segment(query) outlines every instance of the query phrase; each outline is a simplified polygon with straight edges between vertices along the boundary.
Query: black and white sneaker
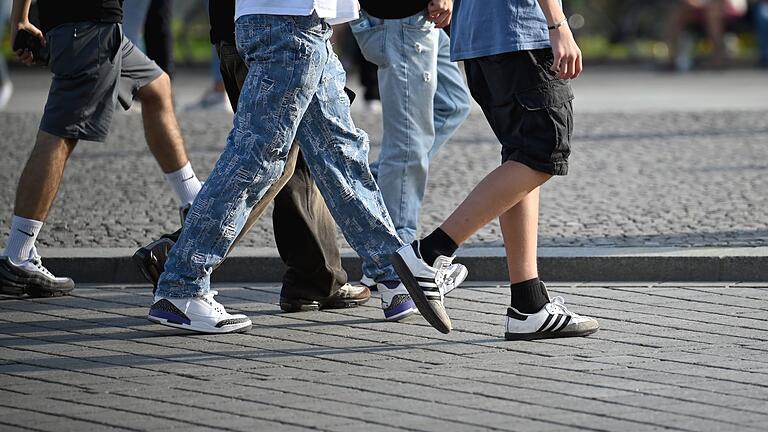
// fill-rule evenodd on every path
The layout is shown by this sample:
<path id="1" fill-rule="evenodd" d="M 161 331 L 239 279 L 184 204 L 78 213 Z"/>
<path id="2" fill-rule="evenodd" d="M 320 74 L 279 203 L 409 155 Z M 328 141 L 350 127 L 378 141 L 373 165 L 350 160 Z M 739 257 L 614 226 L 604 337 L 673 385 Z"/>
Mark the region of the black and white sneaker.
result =
<path id="1" fill-rule="evenodd" d="M 33 248 L 28 259 L 18 265 L 14 263 L 7 256 L 0 257 L 0 294 L 13 295 L 22 295 L 26 294 L 32 297 L 54 297 L 66 295 L 73 291 L 75 285 L 72 279 L 64 277 L 56 277 L 43 265 L 40 257 Z"/>
<path id="2" fill-rule="evenodd" d="M 563 297 L 556 296 L 540 310 L 533 314 L 523 314 L 512 307 L 508 307 L 506 319 L 505 340 L 530 340 L 552 338 L 586 336 L 595 332 L 600 328 L 598 322 L 593 318 L 576 314 L 566 309 Z"/>
<path id="3" fill-rule="evenodd" d="M 360 284 L 366 287 L 371 291 L 375 291 L 379 289 L 376 282 L 371 278 L 363 274 L 360 281 Z"/>
<path id="4" fill-rule="evenodd" d="M 148 281 L 153 284 L 153 295 L 156 290 L 158 281 L 160 276 L 164 270 L 164 266 L 171 249 L 179 238 L 181 231 L 180 229 L 173 233 L 164 235 L 159 239 L 152 242 L 147 245 L 140 248 L 133 254 L 132 259 L 137 266 L 144 277 Z"/>
<path id="5" fill-rule="evenodd" d="M 218 292 L 213 290 L 202 296 L 189 298 L 168 298 L 156 296 L 148 314 L 148 320 L 166 326 L 202 333 L 221 333 L 244 332 L 251 328 L 252 322 L 248 317 L 242 314 L 229 314 L 222 305 L 213 298 Z"/>
<path id="6" fill-rule="evenodd" d="M 392 262 L 402 282 L 424 318 L 435 328 L 442 333 L 449 333 L 452 327 L 450 319 L 444 307 L 444 297 L 447 287 L 454 287 L 459 286 L 454 279 L 457 268 L 452 265 L 453 257 L 439 256 L 431 267 L 414 251 L 418 249 L 418 241 L 414 241 L 415 248 L 411 245 L 403 246 L 392 255 Z"/>

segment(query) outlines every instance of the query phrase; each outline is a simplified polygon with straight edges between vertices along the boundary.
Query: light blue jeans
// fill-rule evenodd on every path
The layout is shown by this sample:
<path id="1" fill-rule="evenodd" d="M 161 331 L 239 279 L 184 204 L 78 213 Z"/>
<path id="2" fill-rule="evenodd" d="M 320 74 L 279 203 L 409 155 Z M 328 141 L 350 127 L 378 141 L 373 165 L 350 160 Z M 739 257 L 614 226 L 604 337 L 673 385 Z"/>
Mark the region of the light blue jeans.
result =
<path id="1" fill-rule="evenodd" d="M 426 188 L 430 160 L 467 117 L 470 111 L 470 97 L 459 68 L 450 61 L 450 41 L 448 35 L 426 19 L 425 12 L 410 17 L 384 20 L 362 14 L 361 18 L 351 23 L 351 28 L 364 56 L 377 66 L 383 114 L 382 150 L 377 160 L 372 164 L 387 207 L 400 237 L 404 242 L 409 243 L 416 239 L 419 214 Z"/>
<path id="2" fill-rule="evenodd" d="M 314 14 L 309 16 L 245 15 L 236 22 L 237 47 L 249 68 L 226 147 L 197 197 L 186 219 L 181 236 L 172 249 L 159 283 L 157 294 L 168 297 L 187 297 L 205 294 L 209 289 L 209 274 L 223 258 L 243 226 L 251 209 L 283 172 L 290 145 L 296 138 L 307 164 L 330 211 L 349 243 L 362 258 L 364 271 L 378 281 L 398 279 L 388 257 L 402 245 L 387 212 L 381 194 L 367 164 L 369 145 L 366 133 L 355 127 L 350 114 L 350 102 L 344 90 L 346 75 L 330 44 L 331 27 Z"/>

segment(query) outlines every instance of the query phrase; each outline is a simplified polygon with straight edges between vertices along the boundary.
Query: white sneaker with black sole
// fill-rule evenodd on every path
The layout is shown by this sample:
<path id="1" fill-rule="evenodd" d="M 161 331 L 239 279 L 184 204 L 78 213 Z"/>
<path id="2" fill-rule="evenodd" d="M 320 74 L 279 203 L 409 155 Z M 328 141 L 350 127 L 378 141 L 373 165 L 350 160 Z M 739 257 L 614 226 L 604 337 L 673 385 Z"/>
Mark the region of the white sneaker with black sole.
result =
<path id="1" fill-rule="evenodd" d="M 507 312 L 505 330 L 505 340 L 530 340 L 551 338 L 572 337 L 586 336 L 595 332 L 600 328 L 598 322 L 593 318 L 576 314 L 566 309 L 563 297 L 556 296 L 540 310 L 533 314 L 527 314 L 521 313 L 512 307 L 508 307 Z"/>
<path id="2" fill-rule="evenodd" d="M 0 294 L 13 295 L 22 295 L 26 294 L 32 297 L 54 297 L 67 295 L 73 291 L 75 285 L 72 279 L 65 277 L 56 277 L 43 265 L 40 257 L 33 248 L 28 259 L 20 263 L 16 263 L 6 256 L 0 257 Z"/>
<path id="3" fill-rule="evenodd" d="M 444 297 L 447 287 L 454 287 L 458 286 L 454 279 L 455 267 L 451 264 L 454 257 L 438 256 L 431 267 L 413 249 L 418 249 L 419 241 L 414 241 L 416 248 L 411 245 L 406 245 L 397 250 L 392 256 L 392 262 L 402 282 L 424 318 L 435 328 L 442 333 L 449 333 L 453 327 L 444 306 Z"/>
<path id="4" fill-rule="evenodd" d="M 377 283 L 371 278 L 363 274 L 360 281 L 360 284 L 368 288 L 372 291 L 376 291 L 378 288 Z"/>
<path id="5" fill-rule="evenodd" d="M 213 298 L 218 292 L 213 290 L 202 296 L 189 298 L 169 298 L 156 296 L 148 314 L 148 319 L 155 323 L 171 327 L 202 333 L 221 333 L 244 332 L 251 328 L 252 322 L 248 317 L 242 314 L 228 314 L 224 307 Z"/>

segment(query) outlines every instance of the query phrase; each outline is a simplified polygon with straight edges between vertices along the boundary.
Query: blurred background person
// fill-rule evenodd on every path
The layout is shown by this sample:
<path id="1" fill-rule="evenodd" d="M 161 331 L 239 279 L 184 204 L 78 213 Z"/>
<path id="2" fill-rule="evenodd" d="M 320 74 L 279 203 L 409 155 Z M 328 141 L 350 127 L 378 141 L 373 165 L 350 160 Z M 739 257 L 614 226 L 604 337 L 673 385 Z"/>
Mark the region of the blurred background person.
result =
<path id="1" fill-rule="evenodd" d="M 718 68 L 726 66 L 728 58 L 725 41 L 725 29 L 727 23 L 743 17 L 747 11 L 747 0 L 675 0 L 670 11 L 668 21 L 668 33 L 669 61 L 666 67 L 672 70 L 685 71 L 691 69 L 692 63 L 690 49 L 684 41 L 685 34 L 691 24 L 697 24 L 702 26 L 711 46 L 711 52 L 709 57 L 702 65 L 706 67 L 713 67 Z"/>
<path id="2" fill-rule="evenodd" d="M 759 65 L 763 68 L 768 68 L 768 0 L 761 0 L 756 4 L 754 12 L 754 20 L 757 32 L 758 39 L 759 59 Z"/>
<path id="3" fill-rule="evenodd" d="M 174 40 L 171 26 L 172 16 L 172 0 L 124 0 L 123 5 L 124 16 L 123 21 L 123 31 L 127 38 L 150 58 L 156 62 L 158 66 L 172 78 L 175 72 L 174 61 Z"/>
<path id="4" fill-rule="evenodd" d="M 225 90 L 225 86 L 220 67 L 220 61 L 214 45 L 211 49 L 210 72 L 212 79 L 212 84 L 198 100 L 184 107 L 184 111 L 190 112 L 199 111 L 223 111 L 232 113 L 233 111 Z M 200 7 L 205 7 L 205 14 L 209 19 L 209 0 L 200 1 Z"/>
<path id="5" fill-rule="evenodd" d="M 13 88 L 4 54 L 0 53 L 0 110 L 3 110 L 7 105 L 13 92 Z M 5 35 L 6 27 L 10 14 L 10 0 L 0 0 L 0 45 L 1 47 Z"/>

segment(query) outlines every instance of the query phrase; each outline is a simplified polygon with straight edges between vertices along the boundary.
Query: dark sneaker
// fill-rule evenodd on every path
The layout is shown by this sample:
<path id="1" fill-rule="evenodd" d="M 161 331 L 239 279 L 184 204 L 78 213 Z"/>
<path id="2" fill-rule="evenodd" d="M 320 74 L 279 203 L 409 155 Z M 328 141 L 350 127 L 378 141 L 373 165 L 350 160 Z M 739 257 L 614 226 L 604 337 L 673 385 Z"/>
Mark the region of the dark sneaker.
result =
<path id="1" fill-rule="evenodd" d="M 156 290 L 159 277 L 163 273 L 166 260 L 171 249 L 180 236 L 181 230 L 177 230 L 175 233 L 164 235 L 159 239 L 137 250 L 132 257 L 133 261 L 138 267 L 143 276 L 153 285 L 153 295 Z"/>
<path id="2" fill-rule="evenodd" d="M 325 309 L 339 309 L 355 307 L 368 301 L 371 295 L 370 290 L 364 286 L 355 286 L 348 284 L 344 284 L 337 292 L 325 299 L 321 300 L 311 300 L 299 298 L 280 297 L 280 307 L 285 312 L 315 311 Z"/>
<path id="3" fill-rule="evenodd" d="M 68 295 L 74 288 L 74 283 L 72 279 L 64 277 L 56 277 L 46 268 L 42 264 L 41 258 L 33 251 L 29 259 L 18 265 L 14 264 L 8 257 L 0 257 L 0 294 L 15 295 L 27 294 L 31 297 L 54 297 Z"/>
<path id="4" fill-rule="evenodd" d="M 222 333 L 245 332 L 251 328 L 252 322 L 248 317 L 242 314 L 229 314 L 222 305 L 213 298 L 218 292 L 213 290 L 202 296 L 187 298 L 168 298 L 156 296 L 148 314 L 148 319 L 155 323 L 171 327 L 202 333 Z"/>
<path id="5" fill-rule="evenodd" d="M 566 308 L 563 297 L 556 296 L 540 310 L 533 314 L 522 314 L 512 307 L 508 307 L 505 330 L 505 340 L 529 340 L 551 338 L 586 336 L 595 332 L 599 329 L 599 324 L 595 319 L 573 313 Z"/>
<path id="6" fill-rule="evenodd" d="M 405 245 L 392 255 L 392 262 L 402 282 L 424 318 L 435 328 L 442 333 L 449 333 L 452 327 L 450 319 L 443 304 L 446 287 L 457 285 L 453 279 L 456 269 L 452 264 L 453 257 L 439 256 L 431 267 L 421 257 L 417 255 L 412 245 Z M 416 248 L 418 248 L 418 241 L 414 241 Z"/>

